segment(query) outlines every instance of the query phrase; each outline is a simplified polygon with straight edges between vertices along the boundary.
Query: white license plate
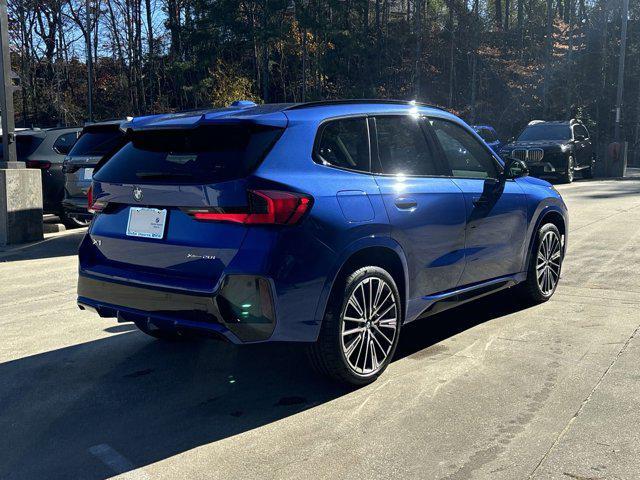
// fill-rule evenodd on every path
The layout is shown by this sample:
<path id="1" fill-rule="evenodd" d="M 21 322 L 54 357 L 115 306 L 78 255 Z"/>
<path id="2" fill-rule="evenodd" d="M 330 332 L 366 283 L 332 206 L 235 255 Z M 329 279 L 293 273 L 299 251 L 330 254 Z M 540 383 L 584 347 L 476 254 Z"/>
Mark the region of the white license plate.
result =
<path id="1" fill-rule="evenodd" d="M 93 175 L 94 169 L 92 168 L 85 168 L 83 172 L 83 179 L 86 180 L 91 180 Z"/>
<path id="2" fill-rule="evenodd" d="M 136 207 L 130 207 L 126 235 L 130 236 L 157 239 L 162 239 L 164 235 L 165 225 L 167 213 L 167 209 L 160 209 Z"/>

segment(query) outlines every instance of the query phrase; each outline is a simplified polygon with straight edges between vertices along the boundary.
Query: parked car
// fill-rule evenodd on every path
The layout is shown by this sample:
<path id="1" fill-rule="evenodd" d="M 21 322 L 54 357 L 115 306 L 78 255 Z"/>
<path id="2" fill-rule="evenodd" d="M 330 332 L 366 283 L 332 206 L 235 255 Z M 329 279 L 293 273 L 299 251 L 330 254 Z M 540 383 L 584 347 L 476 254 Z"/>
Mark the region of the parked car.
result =
<path id="1" fill-rule="evenodd" d="M 496 130 L 492 126 L 488 125 L 474 125 L 472 127 L 495 152 L 499 152 L 501 147 L 505 144 L 499 139 Z"/>
<path id="2" fill-rule="evenodd" d="M 178 338 L 189 331 L 218 336 L 237 344 L 272 341 L 308 342 L 311 361 L 318 370 L 341 381 L 360 385 L 373 381 L 390 363 L 403 325 L 510 286 L 530 302 L 544 302 L 556 290 L 566 244 L 567 210 L 559 194 L 548 182 L 526 176 L 526 165 L 512 158 L 505 164 L 461 119 L 438 108 L 392 101 L 336 101 L 285 105 L 254 105 L 184 114 L 141 117 L 126 124 L 129 142 L 94 174 L 90 202 L 96 214 L 79 249 L 78 306 L 121 321 L 133 321 L 143 332 L 158 338 Z"/>
<path id="3" fill-rule="evenodd" d="M 94 168 L 102 158 L 115 152 L 124 145 L 124 133 L 119 128 L 124 119 L 90 124 L 84 127 L 77 141 L 64 161 L 64 169 L 65 178 L 63 206 L 66 218 L 76 226 L 87 226 L 93 215 L 87 211 L 87 192 L 90 186 Z"/>
<path id="4" fill-rule="evenodd" d="M 509 143 L 499 151 L 502 156 L 511 156 L 525 161 L 532 174 L 538 176 L 551 176 L 557 178 L 566 183 L 573 182 L 575 172 L 580 172 L 583 178 L 592 178 L 595 166 L 595 151 L 586 126 L 578 120 L 573 119 L 569 121 L 544 121 L 536 120 L 532 121 L 525 127 L 514 141 Z"/>
<path id="5" fill-rule="evenodd" d="M 62 171 L 63 160 L 75 143 L 81 129 L 77 127 L 65 127 L 63 128 L 35 129 L 16 131 L 16 147 L 18 160 L 26 163 L 27 168 L 36 168 L 42 170 L 43 210 L 44 214 L 53 214 L 59 216 L 63 223 L 68 224 L 70 220 L 66 217 L 62 205 L 64 194 L 64 175 Z"/>

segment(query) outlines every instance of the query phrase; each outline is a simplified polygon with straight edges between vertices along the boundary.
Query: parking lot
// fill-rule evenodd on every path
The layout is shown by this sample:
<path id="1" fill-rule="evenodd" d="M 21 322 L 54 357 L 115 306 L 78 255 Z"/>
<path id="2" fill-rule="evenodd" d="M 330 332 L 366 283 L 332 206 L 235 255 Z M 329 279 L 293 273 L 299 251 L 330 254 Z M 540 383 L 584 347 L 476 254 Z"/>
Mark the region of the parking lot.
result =
<path id="1" fill-rule="evenodd" d="M 632 479 L 640 477 L 640 409 L 640 332 L 640 183 L 640 179 L 582 181 L 559 187 L 570 209 L 569 248 L 559 289 L 549 303 L 527 309 L 515 303 L 508 291 L 405 327 L 395 361 L 376 383 L 360 389 L 346 389 L 311 374 L 301 347 L 283 345 L 234 346 L 212 341 L 159 342 L 139 333 L 133 327 L 78 310 L 75 303 L 76 249 L 84 230 L 53 234 L 37 245 L 0 251 L 0 323 L 3 335 L 0 358 L 0 478 L 111 478 L 275 478 L 568 479 Z"/>

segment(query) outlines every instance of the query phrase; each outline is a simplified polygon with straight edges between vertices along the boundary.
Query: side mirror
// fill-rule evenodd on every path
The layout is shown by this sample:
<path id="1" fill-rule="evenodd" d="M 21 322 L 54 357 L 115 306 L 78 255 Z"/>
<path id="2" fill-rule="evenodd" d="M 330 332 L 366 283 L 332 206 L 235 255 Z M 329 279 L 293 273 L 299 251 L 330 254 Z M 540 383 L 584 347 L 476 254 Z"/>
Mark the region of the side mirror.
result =
<path id="1" fill-rule="evenodd" d="M 519 159 L 511 157 L 505 157 L 505 163 L 504 172 L 505 179 L 513 179 L 523 177 L 529 175 L 529 170 L 525 162 Z"/>

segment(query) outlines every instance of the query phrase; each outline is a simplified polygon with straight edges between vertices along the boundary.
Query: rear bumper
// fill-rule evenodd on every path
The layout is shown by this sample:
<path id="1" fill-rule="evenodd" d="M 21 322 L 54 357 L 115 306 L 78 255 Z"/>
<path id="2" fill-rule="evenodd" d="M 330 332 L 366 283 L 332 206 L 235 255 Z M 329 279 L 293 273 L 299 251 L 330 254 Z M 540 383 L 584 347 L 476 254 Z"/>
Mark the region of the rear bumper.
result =
<path id="1" fill-rule="evenodd" d="M 116 318 L 122 322 L 144 322 L 152 327 L 169 330 L 190 331 L 217 336 L 221 336 L 235 344 L 262 342 L 269 340 L 275 327 L 275 315 L 272 308 L 270 321 L 261 320 L 256 322 L 254 318 L 240 318 L 232 312 L 224 295 L 224 287 L 219 295 L 206 295 L 151 288 L 97 278 L 80 272 L 77 289 L 78 295 L 77 302 L 79 307 L 97 312 L 101 317 Z M 272 296 L 272 288 L 269 282 L 269 289 L 268 296 Z"/>

